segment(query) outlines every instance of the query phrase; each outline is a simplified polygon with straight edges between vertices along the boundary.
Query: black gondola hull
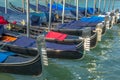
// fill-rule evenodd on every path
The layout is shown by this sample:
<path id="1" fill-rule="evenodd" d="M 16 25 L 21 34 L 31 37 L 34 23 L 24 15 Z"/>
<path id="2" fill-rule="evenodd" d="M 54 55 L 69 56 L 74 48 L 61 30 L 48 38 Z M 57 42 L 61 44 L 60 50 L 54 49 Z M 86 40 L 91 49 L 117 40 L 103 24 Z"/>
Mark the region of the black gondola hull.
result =
<path id="1" fill-rule="evenodd" d="M 84 36 L 82 36 L 82 34 L 83 30 L 70 30 L 72 29 L 69 30 L 65 29 L 67 30 L 63 29 L 65 30 L 61 29 L 63 30 L 57 29 L 59 30 L 55 29 L 57 30 L 54 29 L 53 31 L 56 31 L 68 34 L 73 35 L 75 35 L 80 36 L 84 38 Z M 97 42 L 97 33 L 95 32 L 91 32 L 90 36 L 91 34 L 90 39 L 90 48 L 94 48 L 96 46 Z"/>
<path id="2" fill-rule="evenodd" d="M 0 72 L 11 73 L 16 74 L 29 75 L 40 75 L 42 71 L 42 68 L 40 54 L 37 58 L 36 56 L 36 59 L 27 63 L 20 63 L 14 64 L 10 63 L 12 64 L 8 64 L 6 63 L 7 64 L 2 64 L 1 62 L 0 67 Z"/>
<path id="3" fill-rule="evenodd" d="M 72 51 L 57 50 L 53 50 L 47 49 L 47 56 L 50 58 L 57 58 L 70 59 L 79 59 L 83 57 L 84 55 L 84 47 L 83 42 L 80 47 L 75 51 L 70 50 Z M 24 48 L 17 46 L 12 46 L 14 45 L 10 46 L 12 45 L 6 45 L 2 48 L 5 50 L 7 50 L 21 53 L 21 54 L 33 56 L 37 53 L 38 53 L 38 50 L 33 48 Z M 25 54 L 28 52 L 30 54 Z"/>

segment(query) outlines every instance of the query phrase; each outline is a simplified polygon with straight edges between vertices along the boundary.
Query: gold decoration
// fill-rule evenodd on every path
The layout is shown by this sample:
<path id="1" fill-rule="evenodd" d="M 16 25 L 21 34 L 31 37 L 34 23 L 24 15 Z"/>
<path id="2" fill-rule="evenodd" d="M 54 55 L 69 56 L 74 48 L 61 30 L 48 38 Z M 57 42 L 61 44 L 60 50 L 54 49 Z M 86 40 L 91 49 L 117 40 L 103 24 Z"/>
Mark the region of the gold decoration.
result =
<path id="1" fill-rule="evenodd" d="M 22 19 L 21 24 L 24 26 L 26 24 L 24 19 L 23 21 Z"/>

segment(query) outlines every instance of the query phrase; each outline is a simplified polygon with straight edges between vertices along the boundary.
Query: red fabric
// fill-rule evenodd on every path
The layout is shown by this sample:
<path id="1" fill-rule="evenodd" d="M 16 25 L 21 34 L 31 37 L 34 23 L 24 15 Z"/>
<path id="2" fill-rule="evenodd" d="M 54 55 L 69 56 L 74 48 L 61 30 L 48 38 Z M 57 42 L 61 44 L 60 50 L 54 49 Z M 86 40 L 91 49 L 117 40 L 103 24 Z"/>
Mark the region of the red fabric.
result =
<path id="1" fill-rule="evenodd" d="M 65 39 L 67 36 L 67 34 L 60 33 L 58 32 L 51 31 L 49 32 L 48 33 L 45 37 L 47 38 L 51 38 L 56 39 L 61 41 Z"/>
<path id="2" fill-rule="evenodd" d="M 11 23 L 15 24 L 18 22 L 14 21 Z"/>
<path id="3" fill-rule="evenodd" d="M 2 16 L 0 16 L 0 19 L 4 19 L 4 17 Z"/>
<path id="4" fill-rule="evenodd" d="M 8 24 L 8 21 L 3 18 L 5 17 L 1 16 L 0 17 L 0 24 L 4 24 L 2 25 L 7 24 Z"/>
<path id="5" fill-rule="evenodd" d="M 6 20 L 0 19 L 0 24 L 8 24 L 8 22 Z"/>

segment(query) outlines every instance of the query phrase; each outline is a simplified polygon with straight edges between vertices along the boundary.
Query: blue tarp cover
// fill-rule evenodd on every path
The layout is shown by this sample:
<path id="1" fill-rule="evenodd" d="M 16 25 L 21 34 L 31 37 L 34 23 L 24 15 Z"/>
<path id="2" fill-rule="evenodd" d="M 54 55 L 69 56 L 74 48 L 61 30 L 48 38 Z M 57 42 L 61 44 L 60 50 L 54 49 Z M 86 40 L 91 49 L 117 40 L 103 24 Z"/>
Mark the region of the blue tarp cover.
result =
<path id="1" fill-rule="evenodd" d="M 15 53 L 11 52 L 0 52 L 0 63 L 5 61 L 8 57 L 9 56 L 15 55 Z"/>
<path id="2" fill-rule="evenodd" d="M 52 9 L 57 10 L 63 10 L 63 5 L 61 4 L 53 3 L 52 5 Z M 65 10 L 76 10 L 73 8 L 65 7 Z M 48 4 L 48 7 L 50 7 L 50 4 Z"/>
<path id="3" fill-rule="evenodd" d="M 86 18 L 86 17 L 79 19 L 81 20 L 76 21 L 72 21 L 68 23 L 61 24 L 57 26 L 57 29 L 81 29 L 85 27 L 96 27 L 96 25 L 104 20 L 104 18 L 102 17 L 92 16 L 94 17 Z"/>

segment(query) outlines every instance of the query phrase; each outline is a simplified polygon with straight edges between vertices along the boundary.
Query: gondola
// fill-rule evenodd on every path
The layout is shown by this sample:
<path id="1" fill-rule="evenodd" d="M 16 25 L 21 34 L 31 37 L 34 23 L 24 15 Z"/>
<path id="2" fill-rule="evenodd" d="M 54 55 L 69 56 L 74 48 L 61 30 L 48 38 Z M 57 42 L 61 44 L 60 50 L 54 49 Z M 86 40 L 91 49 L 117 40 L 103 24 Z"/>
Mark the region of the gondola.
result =
<path id="1" fill-rule="evenodd" d="M 5 17 L 5 19 L 6 19 L 12 22 L 13 21 L 14 22 L 15 21 L 19 23 L 23 20 L 26 20 L 25 16 L 26 18 L 26 14 L 24 13 L 15 11 L 8 8 L 7 9 L 7 14 L 5 14 L 5 7 L 0 6 L 0 9 L 1 15 Z M 19 19 L 18 20 L 18 18 L 19 18 Z"/>
<path id="2" fill-rule="evenodd" d="M 33 53 L 35 54 L 30 56 L 28 55 L 27 54 L 29 54 L 29 52 L 27 52 L 26 55 L 19 53 L 11 50 L 12 51 L 0 51 L 0 60 L 1 58 L 0 67 L 0 72 L 9 73 L 15 74 L 30 75 L 40 75 L 42 71 L 42 68 L 40 54 L 38 53 Z"/>
<path id="3" fill-rule="evenodd" d="M 87 9 L 87 14 L 89 15 L 93 15 L 93 14 L 98 12 L 98 8 L 95 8 L 95 11 L 94 8 L 88 7 Z M 81 13 L 85 14 L 85 10 L 86 10 L 84 7 L 79 7 L 78 10 L 79 8 L 79 13 Z M 70 3 L 65 3 L 65 6 L 68 7 L 75 8 L 76 10 L 76 6 L 69 4 Z M 76 14 L 75 10 L 73 13 L 76 15 Z M 61 1 L 61 3 L 62 3 L 62 2 Z"/>
<path id="4" fill-rule="evenodd" d="M 10 8 L 16 12 L 21 13 L 22 13 L 24 14 L 20 15 L 17 16 L 21 17 L 25 20 L 24 17 L 23 18 L 22 15 L 25 16 L 27 14 L 25 12 L 26 10 L 20 7 L 18 7 L 14 5 L 10 2 L 9 3 Z M 49 20 L 49 15 L 48 11 L 44 11 L 39 13 L 38 13 L 41 18 L 41 21 L 39 22 L 42 22 L 45 26 Z M 52 12 L 52 17 L 51 21 L 53 22 L 57 22 L 58 18 L 57 19 L 57 14 L 53 13 Z M 30 16 L 35 14 L 35 12 L 31 12 L 30 15 Z M 42 10 L 44 10 L 44 6 L 43 5 Z M 31 3 L 30 6 L 32 6 Z M 33 4 L 33 6 L 34 6 L 34 5 Z M 40 9 L 41 9 L 41 8 L 40 7 Z M 23 13 L 23 12 L 24 12 L 25 13 Z"/>
<path id="5" fill-rule="evenodd" d="M 71 35 L 70 36 L 71 31 L 69 34 L 66 38 L 67 39 L 65 39 L 61 41 L 55 40 L 57 39 L 46 38 L 47 41 L 57 42 L 66 43 L 72 43 L 70 42 L 74 43 L 72 42 L 77 43 L 78 43 L 82 41 L 83 39 L 84 41 L 84 36 L 82 36 L 84 30 L 82 31 L 83 30 L 79 30 L 78 33 L 74 32 L 77 34 Z M 31 37 L 36 38 L 36 36 L 40 35 L 41 33 L 45 33 L 45 34 L 49 32 L 45 32 L 48 30 L 43 31 L 45 30 L 41 28 L 45 28 L 44 27 L 40 28 L 40 27 L 31 26 L 30 29 L 30 31 Z M 14 24 L 10 23 L 9 26 L 11 27 L 11 31 L 22 33 L 26 33 L 26 27 L 18 24 Z M 89 35 L 91 36 L 89 36 L 91 44 L 90 42 L 90 48 L 94 48 L 96 46 L 97 42 L 97 33 L 95 32 L 91 32 L 91 31 L 90 29 L 90 34 Z M 63 34 L 62 31 L 58 31 L 52 30 L 51 31 L 59 33 L 57 32 L 59 32 Z"/>
<path id="6" fill-rule="evenodd" d="M 55 3 L 53 4 L 52 5 L 52 9 L 53 7 L 52 12 L 53 12 L 52 17 L 52 22 L 60 22 L 61 21 L 60 19 L 61 15 L 60 17 L 61 13 L 60 12 L 60 16 L 59 14 L 59 10 L 61 12 L 62 8 L 62 5 Z M 71 20 L 75 19 L 76 12 L 75 9 L 76 11 L 75 6 L 71 5 L 67 3 L 66 4 L 67 8 L 65 8 L 66 10 L 64 11 L 69 11 L 71 12 L 67 12 L 65 16 L 65 17 L 65 19 L 70 19 L 68 20 L 64 20 L 66 21 L 64 22 L 69 22 Z M 111 27 L 109 28 L 112 28 L 113 23 L 115 23 L 116 20 L 117 22 L 119 18 L 119 15 L 118 10 L 115 10 L 115 12 L 108 12 L 103 14 L 102 16 L 104 16 L 105 18 L 106 15 L 111 16 L 109 17 L 113 19 L 109 22 L 112 22 L 110 23 Z M 39 11 L 45 12 L 43 13 L 45 14 L 44 17 L 45 15 L 47 20 L 45 21 L 48 21 L 48 19 L 47 19 L 49 15 L 48 13 L 49 9 L 49 8 L 46 7 L 46 6 L 38 4 L 38 9 L 41 9 Z M 21 10 L 24 10 L 19 7 L 14 6 L 12 3 L 9 3 L 9 7 L 10 5 L 12 9 L 19 12 L 24 12 Z M 93 14 L 95 11 L 97 13 L 98 12 L 98 8 L 96 8 L 94 12 L 93 8 L 88 8 L 88 12 L 87 10 L 88 14 L 92 15 L 90 14 Z M 85 9 L 82 9 L 82 11 L 80 7 L 79 14 L 82 18 L 83 17 L 85 13 Z M 30 8 L 33 8 L 31 9 L 36 10 L 36 6 L 31 4 L 30 3 Z M 114 18 L 115 16 L 115 21 L 114 21 L 113 17 Z M 101 16 L 101 13 L 100 15 L 97 16 Z M 43 17 L 43 16 L 44 15 L 40 16 Z M 68 17 L 66 17 L 66 16 L 70 16 Z M 58 7 L 57 9 L 55 8 Z M 71 7 L 73 8 L 68 8 Z M 112 15 L 110 14 L 112 13 Z M 49 4 L 48 5 L 49 7 Z M 59 5 L 61 6 L 58 6 Z"/>
<path id="7" fill-rule="evenodd" d="M 110 22 L 111 27 L 109 28 L 112 28 L 113 23 L 111 22 L 115 22 L 113 18 L 115 17 L 116 18 L 116 22 L 119 14 L 117 13 L 118 11 L 116 13 L 116 9 L 115 12 L 107 12 L 103 14 L 102 12 L 100 15 L 100 10 L 98 15 L 98 8 L 95 8 L 95 12 L 94 9 L 92 8 L 88 8 L 87 11 L 87 13 L 88 11 L 87 16 L 93 16 L 94 11 L 96 15 L 97 16 L 101 16 L 101 15 L 105 17 L 106 16 L 108 16 L 112 19 L 110 20 L 111 24 Z M 69 22 L 71 20 L 74 20 L 76 15 L 76 10 L 74 6 L 68 4 L 66 8 L 65 9 L 65 22 Z M 61 4 L 53 3 L 52 6 L 52 12 L 56 13 L 56 11 L 59 17 L 62 17 L 60 16 L 61 14 L 60 12 L 60 14 L 59 16 L 59 12 L 63 9 L 63 6 Z M 79 14 L 78 14 L 80 18 L 84 17 L 85 15 L 85 9 L 84 7 L 81 11 L 81 9 L 79 6 L 80 9 L 78 10 L 79 12 Z M 36 10 L 36 6 L 31 4 L 30 3 L 30 8 L 33 8 L 31 9 Z M 42 9 L 43 5 L 38 4 L 38 9 L 40 9 L 39 11 L 43 10 L 41 9 L 41 7 Z M 44 8 L 43 12 L 46 12 L 50 9 L 48 8 L 47 10 L 47 6 L 46 8 L 44 5 L 45 9 Z M 68 18 L 69 20 L 67 20 Z M 48 5 L 49 7 L 49 4 Z"/>
<path id="8" fill-rule="evenodd" d="M 84 55 L 84 47 L 83 43 L 85 42 L 81 41 L 79 44 L 77 43 L 72 42 L 74 43 L 64 43 L 56 42 L 46 41 L 46 45 L 47 53 L 48 57 L 53 58 L 58 58 L 73 59 L 79 59 L 83 57 Z M 25 36 L 19 36 L 18 38 L 18 35 L 13 37 L 17 38 L 16 40 L 11 43 L 5 45 L 2 47 L 6 50 L 10 50 L 19 52 L 23 54 L 29 52 L 29 55 L 34 55 L 32 54 L 37 53 L 36 42 L 36 40 L 32 38 L 28 38 Z M 13 36 L 13 34 L 9 33 L 8 32 L 7 36 L 8 34 Z M 6 34 L 5 32 L 4 35 L 6 35 Z"/>
<path id="9" fill-rule="evenodd" d="M 83 57 L 84 53 L 83 42 L 79 44 L 79 46 L 77 46 L 77 44 L 72 43 L 70 44 L 65 44 L 64 42 L 64 44 L 53 42 L 46 42 L 47 48 L 47 53 L 48 57 L 53 58 L 57 58 L 72 59 L 79 59 Z M 20 52 L 24 54 L 27 52 L 30 52 L 29 56 L 30 55 L 37 53 L 36 45 L 34 44 L 37 42 L 32 42 L 32 40 L 35 41 L 32 39 L 28 39 L 25 37 L 19 37 L 19 39 L 17 39 L 14 43 L 10 44 L 6 44 L 4 47 L 5 50 L 11 50 Z"/>
<path id="10" fill-rule="evenodd" d="M 76 16 L 76 6 L 73 6 L 67 3 L 65 3 L 65 11 L 68 10 L 70 11 L 72 15 Z M 62 10 L 63 8 L 62 4 L 54 2 L 53 1 L 52 8 L 53 9 L 57 10 L 55 9 L 59 10 Z M 86 9 L 82 7 L 79 7 L 78 13 L 80 14 L 78 14 L 80 18 L 85 16 L 85 11 Z M 87 14 L 86 15 L 88 16 L 93 15 L 94 11 L 94 9 L 92 8 L 88 8 L 87 10 Z M 48 4 L 48 8 L 49 6 L 51 4 Z M 61 1 L 61 3 L 62 3 L 62 2 Z"/>
<path id="11" fill-rule="evenodd" d="M 79 30 L 77 29 L 72 31 L 72 30 L 69 30 L 69 28 L 67 29 L 67 31 L 65 31 L 61 29 L 57 30 L 57 31 L 61 31 L 62 30 L 62 32 L 67 32 L 67 34 L 70 34 L 71 33 L 73 35 L 83 36 L 81 35 L 82 34 L 82 32 L 84 29 Z M 93 31 L 90 38 L 91 38 L 91 41 L 90 41 L 91 42 L 91 46 L 89 47 L 94 48 L 96 45 L 97 44 L 97 33 L 94 32 Z M 105 27 L 103 27 L 103 34 L 105 32 Z M 32 30 L 35 29 L 36 27 L 33 26 L 33 28 L 31 28 Z M 37 27 L 37 29 L 39 29 L 40 30 L 41 28 L 43 29 L 41 26 L 40 29 Z M 56 31 L 56 29 L 53 29 L 53 31 Z M 35 19 L 32 19 L 36 21 Z M 74 32 L 75 34 L 73 34 Z M 32 17 L 35 18 L 35 17 Z M 32 21 L 31 22 L 32 22 Z M 39 22 L 39 21 L 38 21 Z M 34 22 L 33 22 L 34 23 Z M 45 27 L 44 27 L 45 28 Z"/>
<path id="12" fill-rule="evenodd" d="M 0 72 L 9 73 L 15 74 L 28 75 L 40 75 L 42 71 L 42 66 L 40 53 L 32 53 L 28 51 L 24 52 L 24 55 L 22 51 L 19 51 L 19 49 L 15 48 L 14 45 L 7 46 L 7 43 L 8 45 L 10 41 L 11 42 L 17 39 L 17 37 L 13 37 L 9 36 L 10 37 L 4 36 L 3 35 L 4 32 L 2 26 L 0 26 L 0 36 L 1 34 L 0 41 Z"/>
<path id="13" fill-rule="evenodd" d="M 102 23 L 104 27 L 100 27 L 102 28 L 102 34 L 105 34 L 106 30 L 107 27 L 111 27 L 113 26 L 108 26 L 111 24 L 112 20 L 112 18 L 110 21 L 110 17 L 106 15 L 106 17 L 104 14 L 104 17 L 98 16 L 84 17 L 77 21 L 73 20 L 74 21 L 69 21 L 68 23 L 64 23 L 64 24 L 59 26 L 58 24 L 60 24 L 60 22 L 57 23 L 56 21 L 55 24 L 53 18 L 52 21 L 54 22 L 51 23 L 53 28 L 57 28 L 52 30 L 54 30 L 59 29 L 56 31 L 61 31 L 62 29 L 62 28 L 58 28 L 62 26 L 63 27 L 63 32 L 64 30 L 66 31 L 70 31 L 70 27 L 71 25 L 72 27 L 72 29 L 74 28 L 78 28 L 75 30 L 72 30 L 71 31 L 75 31 L 84 27 L 93 27 L 91 28 L 95 27 L 96 29 L 96 26 L 100 23 L 101 25 Z M 36 25 L 35 26 L 39 26 L 40 24 L 36 23 L 41 21 L 35 21 L 37 20 L 42 17 L 38 14 L 40 13 L 36 13 L 32 15 L 31 14 L 31 25 L 33 26 L 35 25 L 32 25 L 32 22 L 34 24 L 38 24 Z M 86 19 L 90 19 L 95 18 L 95 17 L 99 19 L 100 17 L 100 19 L 103 18 L 105 18 L 103 20 L 99 21 L 95 20 L 97 21 L 93 20 L 90 24 L 87 24 L 88 22 L 84 20 L 84 21 L 81 22 L 81 19 L 86 18 Z M 78 27 L 79 28 L 73 26 L 76 26 L 76 23 Z M 42 28 L 41 25 L 40 28 Z M 66 28 L 68 30 L 65 30 Z M 43 29 L 45 28 L 44 26 Z"/>
<path id="14" fill-rule="evenodd" d="M 17 12 L 23 13 L 25 10 L 26 9 L 22 9 L 24 8 L 14 6 L 10 1 L 9 3 L 9 7 Z"/>
<path id="15" fill-rule="evenodd" d="M 62 5 L 59 6 L 59 8 L 55 8 L 54 3 L 53 5 L 54 7 L 52 7 L 52 14 L 54 14 L 58 17 L 61 18 L 62 14 Z M 72 13 L 71 10 L 72 12 L 72 8 L 65 8 L 65 19 L 75 19 L 75 17 Z M 46 7 L 46 6 L 38 4 L 38 11 L 44 12 L 46 12 L 44 13 L 49 12 L 49 7 Z M 36 6 L 32 4 L 30 4 L 30 8 L 35 11 L 36 11 Z M 49 6 L 49 4 L 47 5 Z"/>
<path id="16" fill-rule="evenodd" d="M 7 8 L 7 12 L 11 15 L 12 14 L 14 14 L 19 15 L 24 13 L 19 13 L 10 9 Z M 5 7 L 0 6 L 0 11 L 1 13 L 5 13 Z M 6 15 L 7 15 L 7 14 L 6 13 Z"/>
<path id="17" fill-rule="evenodd" d="M 109 25 L 110 23 L 109 22 L 110 22 L 109 19 L 109 18 L 107 15 L 104 19 L 104 17 L 98 17 L 100 16 L 96 17 L 98 16 L 94 16 L 90 17 L 87 17 L 89 18 L 85 17 L 81 18 L 80 20 L 76 21 L 75 20 L 67 23 L 61 24 L 57 26 L 55 25 L 56 26 L 52 26 L 56 29 L 60 29 L 58 30 L 63 29 L 65 29 L 69 31 L 69 29 L 74 29 L 72 30 L 70 31 L 72 31 L 75 29 L 79 30 L 77 29 L 82 29 L 86 27 L 89 27 L 96 28 L 96 27 L 99 23 L 103 23 L 104 26 L 102 31 L 103 31 L 103 35 L 105 33 L 105 29 L 104 28 L 106 28 L 106 21 L 109 21 L 108 23 Z M 35 13 L 37 14 L 33 14 L 31 17 L 31 26 L 35 26 L 33 25 L 38 26 L 41 24 L 37 24 L 39 23 L 39 18 L 40 18 L 39 14 Z M 39 27 L 42 28 L 41 26 Z M 53 23 L 52 25 L 54 25 Z"/>
<path id="18" fill-rule="evenodd" d="M 69 29 L 53 29 L 53 31 L 63 32 L 68 34 L 80 36 L 83 36 L 81 35 L 83 30 L 85 29 L 83 28 L 79 30 L 77 29 L 72 29 L 74 30 L 67 28 Z M 92 32 L 91 39 L 91 47 L 95 47 L 97 42 L 97 37 L 96 39 L 97 35 L 96 34 L 98 33 Z M 104 35 L 106 27 L 105 26 L 101 28 L 103 29 L 102 32 Z M 35 21 L 36 22 L 35 18 L 36 19 L 40 19 L 38 18 L 33 17 L 33 20 L 32 18 L 33 22 L 31 21 L 31 23 L 35 23 L 34 22 Z M 41 29 L 45 29 L 45 27 L 40 27 L 42 26 L 36 28 L 40 30 Z M 33 25 L 33 28 L 31 27 L 33 30 L 35 28 Z M 90 27 L 93 26 L 92 24 Z M 37 16 L 39 16 L 38 14 Z M 37 22 L 39 22 L 38 20 Z M 38 25 L 40 25 L 39 23 Z M 79 21 L 78 20 L 78 22 L 79 22 Z M 71 21 L 71 23 L 72 23 L 72 22 Z M 68 24 L 69 24 L 69 23 L 68 22 Z M 84 24 L 84 23 L 83 22 L 83 24 Z M 64 24 L 63 23 L 63 25 L 64 25 Z M 87 26 L 87 25 L 86 24 L 86 26 Z M 96 25 L 95 24 L 95 26 L 96 26 Z M 85 27 L 85 26 L 84 25 L 84 27 Z M 93 38 L 93 36 L 94 36 L 94 37 Z"/>
<path id="19" fill-rule="evenodd" d="M 75 35 L 80 36 L 82 37 L 82 33 L 84 30 L 85 26 L 83 25 L 84 26 L 80 28 L 82 29 L 70 29 L 70 31 L 68 27 L 68 29 L 53 29 L 53 31 L 61 32 L 66 33 L 71 35 Z M 92 31 L 94 30 L 95 30 L 95 27 L 92 27 L 92 30 L 91 35 L 90 33 L 91 43 L 91 47 L 90 45 L 91 48 L 96 46 L 97 40 L 97 34 L 98 33 Z M 38 27 L 40 26 L 36 27 L 38 26 L 32 26 L 31 25 L 30 30 L 31 33 L 36 35 L 41 33 L 41 31 L 47 29 L 46 27 L 40 27 L 42 26 Z M 27 27 L 17 24 L 9 24 L 14 27 L 13 28 L 12 30 L 17 31 L 17 30 L 17 28 L 21 28 L 22 29 L 18 29 L 18 30 L 22 31 L 20 30 L 25 30 L 26 28 Z M 104 30 L 102 30 L 104 34 L 106 28 L 104 27 L 106 26 L 100 27 Z M 33 31 L 35 32 L 37 33 L 33 33 Z M 68 24 L 70 24 L 69 22 Z M 15 27 L 16 29 L 14 29 Z M 76 21 L 75 20 L 75 22 L 76 22 Z M 78 22 L 79 22 L 79 21 L 78 20 Z M 72 23 L 72 22 L 71 21 L 71 23 Z M 97 23 L 96 22 L 96 24 L 97 24 Z M 64 25 L 64 24 L 63 23 L 63 25 Z M 80 23 L 80 25 L 81 25 L 81 24 Z M 74 25 L 73 24 L 73 26 L 74 26 Z M 87 25 L 86 24 L 86 26 L 87 26 Z M 91 24 L 91 26 L 92 26 L 92 25 Z M 73 40 L 74 40 L 74 39 L 73 38 Z"/>
<path id="20" fill-rule="evenodd" d="M 45 21 L 48 22 L 49 18 L 48 20 L 49 14 L 48 12 L 49 10 L 50 9 L 42 5 L 38 4 L 38 9 L 43 10 L 41 11 L 45 13 L 31 13 L 31 17 L 32 15 L 36 15 L 40 17 L 41 18 L 41 22 L 45 23 Z M 51 12 L 55 14 L 52 14 L 51 20 L 53 20 L 51 21 L 56 23 L 55 24 L 58 22 L 60 23 L 60 20 L 57 16 L 56 12 L 54 11 L 57 9 L 55 9 L 57 5 L 55 2 L 52 6 L 53 6 L 53 10 L 52 8 L 53 12 Z M 12 3 L 9 3 L 9 7 L 10 5 L 12 9 L 16 11 L 19 11 L 24 12 L 20 10 L 22 9 L 19 10 L 19 7 L 14 6 Z M 36 10 L 36 6 L 31 4 L 30 5 L 33 10 Z M 73 19 L 69 17 L 69 22 L 70 20 L 71 19 Z M 65 23 L 67 21 L 68 23 L 68 20 L 65 20 Z M 58 7 L 58 9 L 59 9 L 59 8 Z M 61 8 L 60 9 L 61 11 Z M 74 10 L 75 12 L 75 9 Z M 58 13 L 58 12 L 57 11 L 57 13 Z M 104 14 L 104 16 L 105 16 L 105 15 Z M 75 19 L 75 18 L 74 17 L 74 19 Z M 54 23 L 53 23 L 53 24 L 54 24 Z"/>
<path id="21" fill-rule="evenodd" d="M 69 43 L 73 42 L 71 43 L 75 42 L 73 43 L 78 43 L 84 40 L 84 36 L 80 35 L 81 36 L 77 35 L 79 36 L 69 35 L 68 35 L 65 40 L 60 41 L 63 43 Z M 10 23 L 7 25 L 10 25 L 12 30 L 10 31 L 16 31 L 21 33 L 25 33 L 24 30 L 26 30 L 26 27 L 18 24 L 14 24 Z M 37 27 L 37 28 L 33 26 L 34 27 L 30 27 L 30 35 L 31 33 L 34 38 L 36 34 L 36 36 L 37 36 L 42 33 L 43 30 L 41 28 L 41 31 L 39 27 Z M 91 40 L 91 42 L 90 47 L 93 48 L 96 46 L 97 42 L 97 34 L 92 32 L 92 34 L 90 33 L 89 35 L 91 36 L 89 36 Z M 48 39 L 48 38 L 45 40 L 55 42 L 58 40 L 54 39 L 50 39 L 52 38 Z M 83 32 L 79 33 L 82 34 L 82 33 Z M 60 42 L 59 40 L 58 42 Z M 91 31 L 91 30 L 90 29 L 90 31 Z"/>

